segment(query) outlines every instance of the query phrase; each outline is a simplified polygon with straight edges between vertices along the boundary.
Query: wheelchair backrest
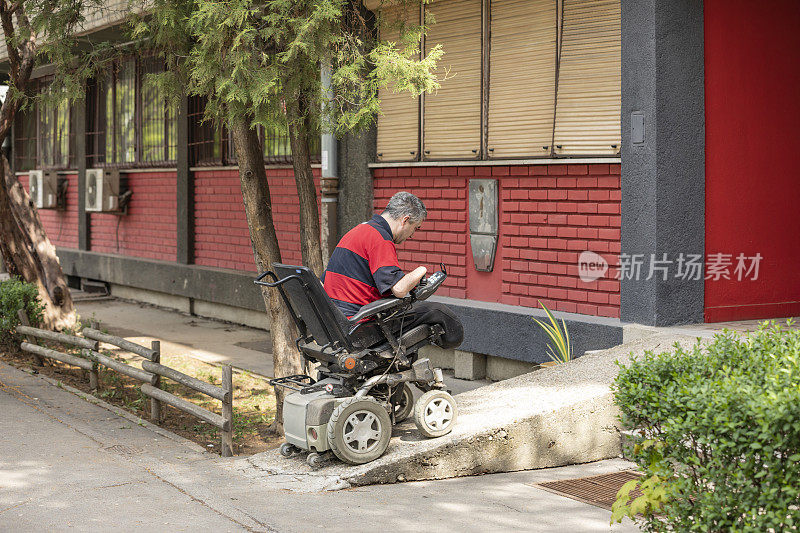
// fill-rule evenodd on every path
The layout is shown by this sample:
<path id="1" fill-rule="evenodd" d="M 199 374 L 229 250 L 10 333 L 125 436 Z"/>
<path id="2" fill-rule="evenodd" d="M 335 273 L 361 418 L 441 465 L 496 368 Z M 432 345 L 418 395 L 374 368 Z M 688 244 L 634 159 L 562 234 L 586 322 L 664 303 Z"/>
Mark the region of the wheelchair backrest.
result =
<path id="1" fill-rule="evenodd" d="M 305 329 L 307 333 L 311 335 L 316 343 L 322 346 L 333 343 L 338 343 L 342 347 L 349 350 L 353 347 L 347 332 L 347 320 L 343 313 L 338 309 L 324 290 L 322 283 L 307 267 L 273 263 L 272 268 L 279 281 L 291 278 L 277 286 L 287 299 L 301 332 Z"/>

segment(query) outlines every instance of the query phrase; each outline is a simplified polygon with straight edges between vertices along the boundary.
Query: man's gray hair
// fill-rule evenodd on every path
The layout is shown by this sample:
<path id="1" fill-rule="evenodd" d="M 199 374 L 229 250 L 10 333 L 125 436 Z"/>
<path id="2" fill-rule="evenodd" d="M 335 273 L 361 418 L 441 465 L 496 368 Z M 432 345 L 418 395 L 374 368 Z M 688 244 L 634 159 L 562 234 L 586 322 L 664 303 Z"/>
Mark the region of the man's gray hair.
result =
<path id="1" fill-rule="evenodd" d="M 389 201 L 384 212 L 397 221 L 408 215 L 410 220 L 414 223 L 424 220 L 427 216 L 427 211 L 422 201 L 417 196 L 405 191 L 401 191 L 394 194 Z"/>

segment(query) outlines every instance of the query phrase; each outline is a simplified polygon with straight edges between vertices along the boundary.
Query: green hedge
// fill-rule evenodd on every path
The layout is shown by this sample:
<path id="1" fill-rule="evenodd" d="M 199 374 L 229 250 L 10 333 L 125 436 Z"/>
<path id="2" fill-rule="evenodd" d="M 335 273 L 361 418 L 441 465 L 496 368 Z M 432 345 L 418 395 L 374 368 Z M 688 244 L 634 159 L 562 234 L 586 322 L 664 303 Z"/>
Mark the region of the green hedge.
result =
<path id="1" fill-rule="evenodd" d="M 11 335 L 19 322 L 17 314 L 20 309 L 26 310 L 30 324 L 34 326 L 41 325 L 44 307 L 40 301 L 36 285 L 24 282 L 12 277 L 11 279 L 0 282 L 0 342 L 8 343 L 12 340 Z"/>
<path id="2" fill-rule="evenodd" d="M 748 338 L 728 332 L 719 335 L 708 345 L 685 350 L 676 344 L 672 352 L 658 354 L 648 353 L 621 369 L 615 384 L 616 401 L 622 412 L 623 425 L 635 431 L 632 457 L 645 473 L 641 489 L 645 495 L 631 501 L 627 494 L 636 481 L 623 488 L 614 507 L 614 518 L 639 513 L 640 524 L 649 531 L 798 531 L 800 524 L 800 332 L 765 323 Z"/>

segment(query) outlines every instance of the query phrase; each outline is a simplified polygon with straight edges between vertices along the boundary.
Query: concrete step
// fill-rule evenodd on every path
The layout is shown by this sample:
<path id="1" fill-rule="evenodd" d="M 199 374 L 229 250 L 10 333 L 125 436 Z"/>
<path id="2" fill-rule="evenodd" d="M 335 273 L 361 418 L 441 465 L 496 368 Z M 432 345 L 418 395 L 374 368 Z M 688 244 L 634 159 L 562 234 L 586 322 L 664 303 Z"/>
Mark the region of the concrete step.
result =
<path id="1" fill-rule="evenodd" d="M 315 471 L 306 466 L 304 454 L 288 459 L 281 457 L 277 451 L 266 452 L 241 460 L 240 468 L 294 480 L 292 489 L 301 491 L 304 483 L 315 490 L 411 480 L 438 479 L 478 474 L 524 470 L 583 463 L 621 456 L 621 439 L 618 429 L 618 411 L 614 404 L 610 387 L 619 370 L 615 361 L 628 362 L 631 355 L 643 354 L 647 350 L 666 351 L 676 342 L 688 347 L 697 342 L 697 337 L 675 334 L 664 334 L 646 338 L 578 358 L 568 364 L 551 367 L 455 395 L 460 410 L 456 426 L 449 435 L 435 439 L 423 439 L 410 422 L 397 426 L 387 452 L 380 458 L 366 465 L 348 466 L 334 460 Z"/>

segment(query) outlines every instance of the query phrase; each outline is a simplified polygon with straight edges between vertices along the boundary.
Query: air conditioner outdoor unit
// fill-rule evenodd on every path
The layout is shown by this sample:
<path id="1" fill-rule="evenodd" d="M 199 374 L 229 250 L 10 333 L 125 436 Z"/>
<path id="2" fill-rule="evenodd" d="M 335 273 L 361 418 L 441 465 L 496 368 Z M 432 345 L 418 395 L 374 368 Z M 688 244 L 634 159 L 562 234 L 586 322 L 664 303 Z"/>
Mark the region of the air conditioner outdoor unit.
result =
<path id="1" fill-rule="evenodd" d="M 87 212 L 115 212 L 119 210 L 120 176 L 118 169 L 107 169 L 98 168 L 94 169 L 87 169 L 86 176 L 85 208 Z"/>
<path id="2" fill-rule="evenodd" d="M 37 170 L 31 170 L 29 173 L 29 193 L 32 201 L 38 209 L 48 209 L 57 207 L 57 201 L 58 179 L 56 173 L 47 171 Z"/>

